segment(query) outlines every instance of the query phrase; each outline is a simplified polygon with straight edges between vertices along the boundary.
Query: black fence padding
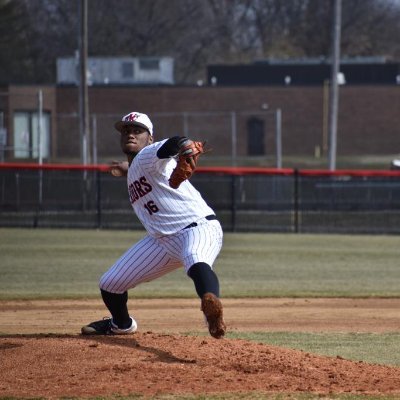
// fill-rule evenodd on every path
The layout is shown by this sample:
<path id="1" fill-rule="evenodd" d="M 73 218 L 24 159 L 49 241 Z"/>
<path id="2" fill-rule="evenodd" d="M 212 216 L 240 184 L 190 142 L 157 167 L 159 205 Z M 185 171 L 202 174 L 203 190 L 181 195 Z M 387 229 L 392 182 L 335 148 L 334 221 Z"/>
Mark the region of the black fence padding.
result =
<path id="1" fill-rule="evenodd" d="M 299 186 L 299 207 L 301 211 L 367 211 L 400 210 L 400 179 L 391 177 L 365 177 L 333 176 L 317 177 L 300 177 Z"/>
<path id="2" fill-rule="evenodd" d="M 264 174 L 230 175 L 210 172 L 193 175 L 191 181 L 215 211 L 225 230 L 247 232 L 316 232 L 351 233 L 400 233 L 400 176 L 379 176 L 321 175 L 303 176 L 299 174 L 286 175 Z M 0 169 L 0 226 L 67 227 L 127 229 L 137 229 L 142 228 L 129 203 L 125 179 L 94 170 L 11 169 Z"/>

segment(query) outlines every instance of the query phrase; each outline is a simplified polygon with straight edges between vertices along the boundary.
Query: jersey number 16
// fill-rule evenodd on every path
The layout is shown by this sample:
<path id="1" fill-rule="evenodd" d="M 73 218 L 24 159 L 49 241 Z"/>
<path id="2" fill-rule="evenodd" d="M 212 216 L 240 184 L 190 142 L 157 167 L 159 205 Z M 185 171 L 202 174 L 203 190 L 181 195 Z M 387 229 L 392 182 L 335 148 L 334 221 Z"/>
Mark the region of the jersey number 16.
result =
<path id="1" fill-rule="evenodd" d="M 154 202 L 155 201 L 149 200 L 144 206 L 150 215 L 159 211 L 158 207 L 157 206 Z"/>

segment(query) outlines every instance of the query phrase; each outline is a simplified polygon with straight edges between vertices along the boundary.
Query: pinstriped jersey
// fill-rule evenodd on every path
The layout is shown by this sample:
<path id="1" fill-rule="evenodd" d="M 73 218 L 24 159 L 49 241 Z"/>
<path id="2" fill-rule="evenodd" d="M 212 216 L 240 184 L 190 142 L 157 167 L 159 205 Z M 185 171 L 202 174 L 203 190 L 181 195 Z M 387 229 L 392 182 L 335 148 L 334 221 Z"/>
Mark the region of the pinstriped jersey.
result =
<path id="1" fill-rule="evenodd" d="M 127 179 L 129 198 L 134 211 L 150 236 L 159 237 L 175 233 L 192 223 L 215 212 L 207 204 L 200 194 L 187 179 L 176 189 L 170 188 L 168 180 L 177 163 L 174 158 L 161 159 L 157 158 L 157 152 L 167 139 L 165 140 L 148 145 L 137 154 L 129 167 Z"/>

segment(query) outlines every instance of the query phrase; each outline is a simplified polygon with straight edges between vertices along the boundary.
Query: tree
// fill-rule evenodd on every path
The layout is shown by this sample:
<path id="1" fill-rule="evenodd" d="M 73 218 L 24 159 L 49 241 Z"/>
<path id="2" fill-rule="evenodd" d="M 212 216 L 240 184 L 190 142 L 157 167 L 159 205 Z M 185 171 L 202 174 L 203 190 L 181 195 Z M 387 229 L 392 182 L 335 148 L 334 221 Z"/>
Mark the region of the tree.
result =
<path id="1" fill-rule="evenodd" d="M 27 16 L 23 2 L 7 0 L 0 0 L 0 76 L 1 83 L 5 83 L 17 81 L 21 78 L 21 72 L 29 66 L 29 62 L 25 57 L 27 46 L 27 38 L 24 27 Z"/>
<path id="2" fill-rule="evenodd" d="M 398 39 L 400 36 L 400 4 L 387 0 L 354 0 L 343 2 L 342 34 L 342 52 L 350 56 L 366 56 L 377 55 L 386 56 L 393 59 L 400 59 L 400 44 Z"/>
<path id="3" fill-rule="evenodd" d="M 205 77 L 207 65 L 219 63 L 247 63 L 260 58 L 329 57 L 331 50 L 332 0 L 112 0 L 89 0 L 88 21 L 89 56 L 169 56 L 175 59 L 175 81 L 180 84 L 192 84 Z M 13 81 L 23 83 L 54 83 L 56 79 L 56 61 L 58 57 L 74 56 L 79 40 L 79 0 L 0 0 L 0 79 L 5 83 Z M 342 56 L 383 56 L 400 60 L 400 3 L 393 0 L 347 0 L 343 2 L 342 29 Z"/>

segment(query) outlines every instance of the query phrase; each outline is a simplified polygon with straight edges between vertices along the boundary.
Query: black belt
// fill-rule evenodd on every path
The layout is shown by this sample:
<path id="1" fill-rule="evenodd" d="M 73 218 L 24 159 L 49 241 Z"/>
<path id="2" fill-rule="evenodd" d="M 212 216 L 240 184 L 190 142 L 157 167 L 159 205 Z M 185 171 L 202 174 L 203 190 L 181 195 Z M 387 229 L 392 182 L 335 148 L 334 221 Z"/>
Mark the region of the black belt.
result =
<path id="1" fill-rule="evenodd" d="M 216 215 L 209 215 L 204 218 L 210 221 L 213 220 L 215 220 L 217 219 Z M 195 226 L 199 225 L 195 222 L 194 222 L 190 224 L 184 228 L 182 229 L 188 229 L 193 227 L 197 227 Z"/>

